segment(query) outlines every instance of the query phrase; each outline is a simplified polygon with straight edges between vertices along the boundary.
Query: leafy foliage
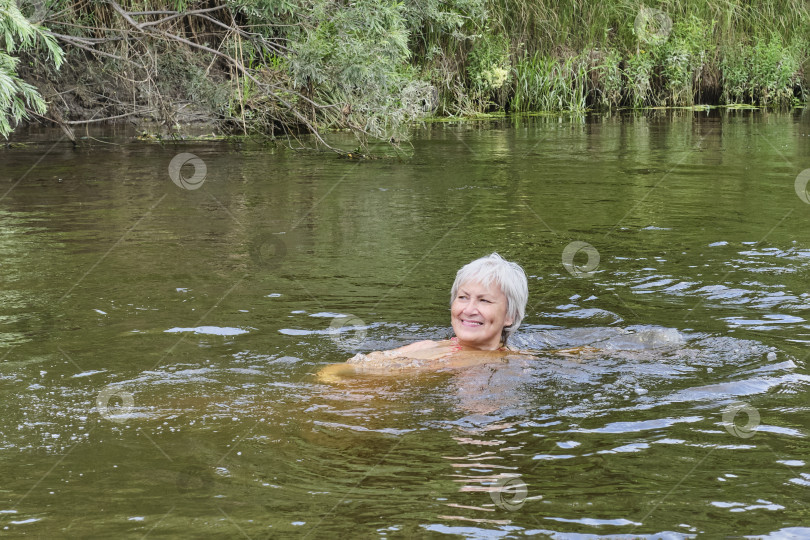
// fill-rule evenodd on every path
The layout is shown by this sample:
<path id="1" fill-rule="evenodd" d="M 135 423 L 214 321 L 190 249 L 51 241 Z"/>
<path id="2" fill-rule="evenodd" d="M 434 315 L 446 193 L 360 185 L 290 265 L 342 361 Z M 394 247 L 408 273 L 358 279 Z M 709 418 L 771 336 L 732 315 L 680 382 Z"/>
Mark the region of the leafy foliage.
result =
<path id="1" fill-rule="evenodd" d="M 34 49 L 39 45 L 44 47 L 49 60 L 53 62 L 57 68 L 61 66 L 63 59 L 63 52 L 54 39 L 40 26 L 30 23 L 12 0 L 0 0 L 0 135 L 6 137 L 11 133 L 13 126 L 28 115 L 26 107 L 42 115 L 47 108 L 45 102 L 35 88 L 21 79 L 17 72 L 19 59 L 12 55 L 18 52 Z"/>
<path id="2" fill-rule="evenodd" d="M 793 87 L 801 82 L 798 76 L 801 66 L 801 54 L 798 47 L 785 47 L 778 36 L 774 35 L 769 40 L 759 40 L 753 44 L 742 44 L 728 49 L 722 61 L 724 80 L 724 99 L 728 102 L 758 102 L 765 104 L 791 105 L 794 97 Z M 806 91 L 802 86 L 801 93 Z"/>
<path id="3" fill-rule="evenodd" d="M 139 0 L 134 3 L 49 0 L 52 34 L 22 17 L 12 0 L 0 0 L 0 133 L 6 135 L 29 109 L 40 114 L 45 108 L 39 93 L 18 76 L 20 51 L 59 66 L 63 56 L 52 35 L 71 46 L 74 63 L 89 73 L 100 73 L 89 88 L 76 89 L 77 111 L 88 110 L 83 96 L 100 95 L 106 115 L 152 114 L 168 125 L 177 125 L 174 101 L 190 103 L 246 133 L 310 130 L 347 129 L 358 135 L 362 146 L 369 137 L 396 142 L 405 138 L 408 124 L 429 114 L 472 114 L 502 110 L 524 111 L 693 105 L 703 99 L 702 90 L 711 87 L 711 99 L 786 107 L 806 97 L 810 13 L 805 0 L 659 0 L 649 7 L 641 0 L 222 0 L 213 3 L 200 0 Z M 56 87 L 82 86 L 52 80 Z M 128 18 L 118 3 L 132 9 Z"/>
<path id="4" fill-rule="evenodd" d="M 562 60 L 537 53 L 533 57 L 525 56 L 516 63 L 515 70 L 516 89 L 511 108 L 516 111 L 584 111 L 587 106 L 586 102 L 589 68 L 585 56 L 573 56 Z"/>
<path id="5" fill-rule="evenodd" d="M 490 96 L 502 88 L 510 77 L 509 43 L 504 37 L 491 35 L 485 33 L 475 41 L 467 60 L 467 70 L 474 99 L 480 103 L 479 108 L 484 108 Z"/>

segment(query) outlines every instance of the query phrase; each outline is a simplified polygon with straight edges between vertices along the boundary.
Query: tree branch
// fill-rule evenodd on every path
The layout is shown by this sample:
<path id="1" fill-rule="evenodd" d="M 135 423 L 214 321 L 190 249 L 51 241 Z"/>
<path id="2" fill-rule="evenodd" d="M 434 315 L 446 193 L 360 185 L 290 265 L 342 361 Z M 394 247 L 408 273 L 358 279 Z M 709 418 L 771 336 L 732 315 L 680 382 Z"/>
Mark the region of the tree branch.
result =
<path id="1" fill-rule="evenodd" d="M 165 30 L 154 28 L 158 25 L 186 15 L 195 15 L 206 19 L 232 31 L 234 28 L 205 15 L 210 12 L 226 9 L 228 5 L 223 5 L 185 12 L 173 12 L 167 17 L 154 21 L 139 23 L 132 16 L 161 14 L 165 12 L 127 12 L 114 0 L 106 0 L 111 6 L 126 22 L 140 33 L 166 38 L 206 52 L 224 59 L 233 65 L 241 73 L 259 87 L 263 89 L 286 108 L 292 116 L 310 131 L 317 141 L 332 151 L 345 155 L 347 152 L 334 147 L 327 143 L 322 137 L 317 128 L 280 93 L 274 90 L 278 88 L 283 91 L 293 94 L 300 99 L 320 108 L 329 107 L 316 104 L 310 99 L 296 91 L 261 82 L 239 61 L 228 54 L 190 40 Z M 244 36 L 252 37 L 237 26 L 235 30 Z M 262 40 L 263 46 L 268 44 Z"/>

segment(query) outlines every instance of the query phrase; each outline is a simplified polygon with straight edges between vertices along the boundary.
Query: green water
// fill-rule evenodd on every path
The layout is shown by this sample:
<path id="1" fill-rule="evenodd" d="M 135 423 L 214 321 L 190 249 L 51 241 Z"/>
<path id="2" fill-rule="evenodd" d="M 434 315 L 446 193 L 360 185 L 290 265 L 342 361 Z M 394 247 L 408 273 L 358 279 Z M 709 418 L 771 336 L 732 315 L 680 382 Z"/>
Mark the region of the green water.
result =
<path id="1" fill-rule="evenodd" d="M 810 166 L 810 124 L 806 114 L 670 113 L 643 116 L 547 117 L 430 125 L 397 158 L 357 161 L 254 144 L 201 143 L 155 144 L 99 135 L 76 149 L 48 131 L 34 145 L 0 151 L 0 531 L 8 536 L 77 537 L 352 537 L 583 538 L 582 534 L 660 537 L 810 534 L 810 457 L 808 407 L 810 208 L 796 188 L 796 176 Z M 537 359 L 442 373 L 325 385 L 314 377 L 320 367 L 365 351 L 449 336 L 449 289 L 458 267 L 493 250 L 521 264 L 529 274 L 530 304 L 516 343 L 540 351 Z M 205 178 L 188 190 L 171 182 L 171 161 L 180 153 L 192 153 L 206 166 Z M 588 344 L 600 351 L 580 360 L 544 353 L 543 349 Z M 186 180 L 199 170 L 189 163 L 178 170 Z"/>

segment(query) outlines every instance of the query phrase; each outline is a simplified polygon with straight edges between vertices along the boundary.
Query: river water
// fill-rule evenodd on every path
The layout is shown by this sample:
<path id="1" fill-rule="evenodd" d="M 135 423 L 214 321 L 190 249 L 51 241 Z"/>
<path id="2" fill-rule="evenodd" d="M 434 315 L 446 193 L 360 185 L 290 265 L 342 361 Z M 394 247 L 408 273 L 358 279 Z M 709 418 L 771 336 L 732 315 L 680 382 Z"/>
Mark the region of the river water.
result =
<path id="1" fill-rule="evenodd" d="M 810 455 L 808 409 L 810 206 L 806 187 L 810 165 L 810 117 L 800 113 L 654 111 L 644 115 L 521 118 L 433 124 L 416 130 L 412 144 L 381 159 L 355 160 L 255 143 L 141 142 L 120 134 L 98 133 L 75 148 L 54 131 L 41 132 L 29 146 L 0 149 L 0 532 L 5 535 L 100 537 L 498 538 L 623 536 L 661 538 L 734 535 L 810 537 Z M 322 383 L 315 375 L 321 367 L 363 352 L 449 336 L 449 289 L 459 266 L 494 251 L 520 263 L 530 277 L 527 314 L 515 344 L 535 350 L 536 358 L 445 372 Z M 557 354 L 555 348 L 591 346 L 582 356 Z"/>

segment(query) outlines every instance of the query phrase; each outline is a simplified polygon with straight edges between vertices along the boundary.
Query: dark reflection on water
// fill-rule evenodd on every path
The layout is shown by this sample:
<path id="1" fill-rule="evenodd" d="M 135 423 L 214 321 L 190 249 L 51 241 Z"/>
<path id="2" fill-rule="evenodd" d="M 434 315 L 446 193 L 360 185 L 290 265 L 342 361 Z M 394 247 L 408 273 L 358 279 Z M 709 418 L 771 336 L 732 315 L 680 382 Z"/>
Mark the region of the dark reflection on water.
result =
<path id="1" fill-rule="evenodd" d="M 804 116 L 730 112 L 721 114 L 521 119 L 430 126 L 419 133 L 406 157 L 359 162 L 289 152 L 272 146 L 207 143 L 152 145 L 117 138 L 76 149 L 48 142 L 4 151 L 0 167 L 0 359 L 0 473 L 4 478 L 0 525 L 10 535 L 107 536 L 389 537 L 453 535 L 472 538 L 605 535 L 807 535 L 807 340 L 808 209 L 796 190 L 795 178 L 810 162 Z M 449 336 L 448 290 L 458 266 L 494 250 L 521 263 L 531 277 L 528 315 L 515 343 L 536 356 L 456 371 L 353 379 L 330 385 L 316 379 L 318 368 L 361 352 Z M 206 176 L 199 188 L 185 191 L 170 179 L 172 159 L 185 151 L 205 162 Z M 575 240 L 598 254 L 564 259 Z M 581 356 L 552 351 L 588 345 Z"/>

